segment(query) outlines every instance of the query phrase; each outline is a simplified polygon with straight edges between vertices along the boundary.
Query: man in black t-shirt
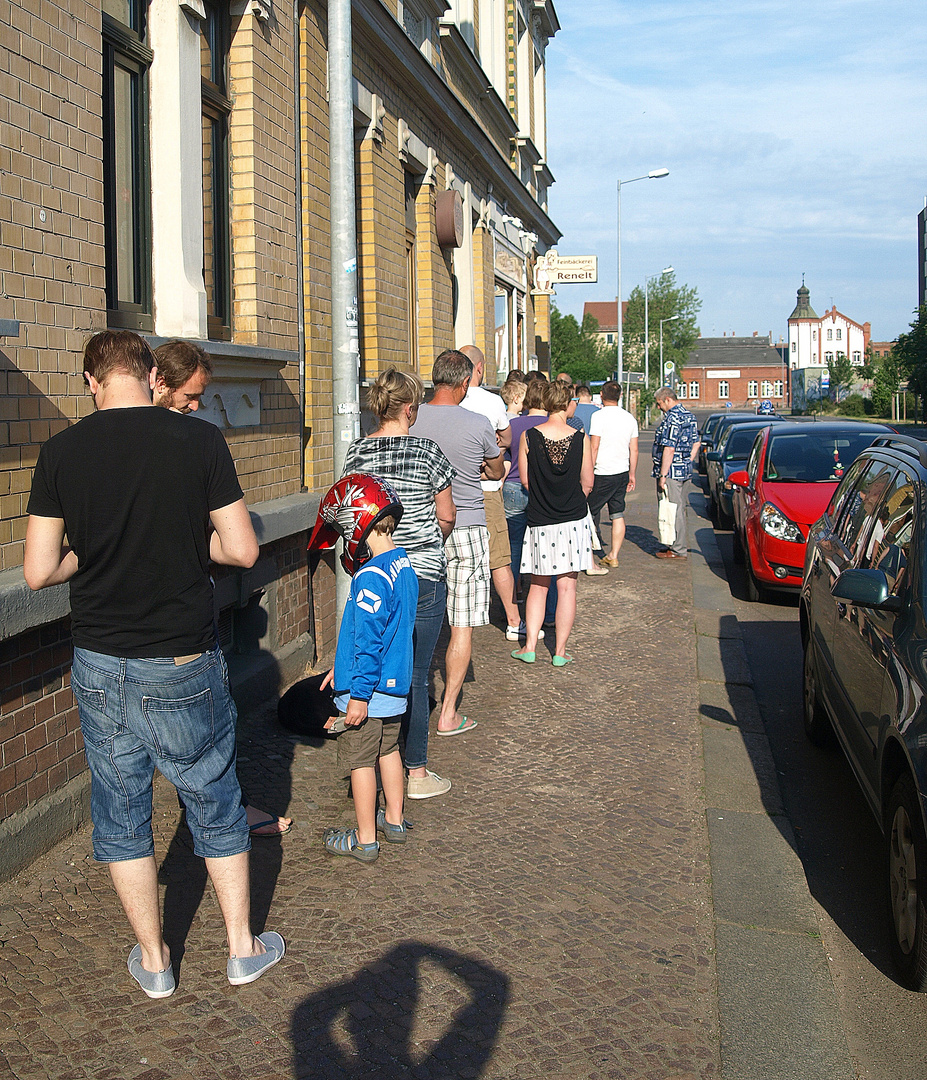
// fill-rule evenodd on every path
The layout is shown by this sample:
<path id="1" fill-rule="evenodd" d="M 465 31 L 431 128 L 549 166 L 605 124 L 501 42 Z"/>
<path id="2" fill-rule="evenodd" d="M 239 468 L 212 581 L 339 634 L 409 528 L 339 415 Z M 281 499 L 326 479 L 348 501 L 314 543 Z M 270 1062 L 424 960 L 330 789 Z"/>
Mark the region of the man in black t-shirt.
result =
<path id="1" fill-rule="evenodd" d="M 156 372 L 151 351 L 140 337 L 127 331 L 107 331 L 90 338 L 85 351 L 85 374 L 97 411 L 51 438 L 41 449 L 29 501 L 24 576 L 33 590 L 69 581 L 74 654 L 70 681 L 78 704 L 91 781 L 94 857 L 109 864 L 114 886 L 138 940 L 128 959 L 129 971 L 149 997 L 169 997 L 175 987 L 169 952 L 163 940 L 151 822 L 153 768 L 158 768 L 181 792 L 196 852 L 204 858 L 220 902 L 230 945 L 227 975 L 233 986 L 255 980 L 284 955 L 284 940 L 272 931 L 255 938 L 250 929 L 248 852 L 251 840 L 235 774 L 235 716 L 222 655 L 215 645 L 209 561 L 249 568 L 257 558 L 258 546 L 226 443 L 218 429 L 151 405 Z"/>

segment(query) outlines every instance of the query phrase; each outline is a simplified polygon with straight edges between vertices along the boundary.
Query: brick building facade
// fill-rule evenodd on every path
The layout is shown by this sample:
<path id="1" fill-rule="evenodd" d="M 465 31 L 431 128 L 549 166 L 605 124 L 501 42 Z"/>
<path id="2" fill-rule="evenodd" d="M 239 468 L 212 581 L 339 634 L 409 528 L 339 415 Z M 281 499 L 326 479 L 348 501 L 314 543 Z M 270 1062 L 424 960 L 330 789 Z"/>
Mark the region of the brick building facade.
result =
<path id="1" fill-rule="evenodd" d="M 224 430 L 256 525 L 262 555 L 250 571 L 221 570 L 216 583 L 217 618 L 238 695 L 261 695 L 300 674 L 316 655 L 330 654 L 335 636 L 334 562 L 305 555 L 320 493 L 334 480 L 326 5 L 306 0 L 294 25 L 292 8 L 262 0 L 102 0 L 0 0 L 0 395 L 0 876 L 11 873 L 87 818 L 87 777 L 70 681 L 69 605 L 66 586 L 31 594 L 21 577 L 26 506 L 37 452 L 43 441 L 93 409 L 81 377 L 83 343 L 106 326 L 135 329 L 155 346 L 171 336 L 195 339 L 210 353 L 215 371 L 199 416 Z M 549 296 L 531 291 L 533 261 L 560 237 L 547 212 L 545 45 L 559 28 L 551 0 L 402 0 L 361 0 L 353 4 L 355 157 L 362 379 L 371 380 L 388 363 L 414 367 L 427 379 L 437 351 L 476 341 L 490 360 L 490 381 L 513 367 L 545 366 L 549 353 Z M 438 234 L 439 215 L 449 210 L 463 219 L 454 235 Z"/>
<path id="2" fill-rule="evenodd" d="M 751 409 L 760 400 L 770 400 L 778 410 L 789 406 L 788 394 L 789 390 L 788 365 L 769 337 L 733 337 L 699 338 L 677 381 L 677 394 L 693 407 L 718 409 L 727 407 Z"/>

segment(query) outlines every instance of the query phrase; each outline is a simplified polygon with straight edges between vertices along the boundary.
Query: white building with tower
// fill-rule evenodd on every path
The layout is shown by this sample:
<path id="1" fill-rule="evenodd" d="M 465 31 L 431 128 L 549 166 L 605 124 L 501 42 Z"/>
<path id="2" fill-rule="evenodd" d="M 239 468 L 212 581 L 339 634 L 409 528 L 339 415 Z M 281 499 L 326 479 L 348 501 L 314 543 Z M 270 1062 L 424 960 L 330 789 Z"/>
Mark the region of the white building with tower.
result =
<path id="1" fill-rule="evenodd" d="M 841 353 L 849 357 L 853 364 L 860 365 L 864 363 L 871 332 L 870 322 L 859 324 L 837 310 L 835 305 L 820 318 L 810 305 L 810 292 L 803 282 L 797 293 L 797 303 L 788 320 L 788 350 L 789 366 L 791 370 L 826 369 L 828 362 L 834 363 Z"/>

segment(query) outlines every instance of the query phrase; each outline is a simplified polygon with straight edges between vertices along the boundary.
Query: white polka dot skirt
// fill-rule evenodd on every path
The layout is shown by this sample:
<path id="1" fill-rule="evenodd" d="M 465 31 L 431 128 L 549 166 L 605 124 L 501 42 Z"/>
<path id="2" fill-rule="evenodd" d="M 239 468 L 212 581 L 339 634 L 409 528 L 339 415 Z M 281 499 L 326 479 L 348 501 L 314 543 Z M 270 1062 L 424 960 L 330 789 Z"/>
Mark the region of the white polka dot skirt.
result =
<path id="1" fill-rule="evenodd" d="M 529 527 L 526 533 L 519 572 L 543 575 L 554 575 L 587 570 L 593 565 L 590 519 L 588 515 L 584 519 L 553 525 Z"/>

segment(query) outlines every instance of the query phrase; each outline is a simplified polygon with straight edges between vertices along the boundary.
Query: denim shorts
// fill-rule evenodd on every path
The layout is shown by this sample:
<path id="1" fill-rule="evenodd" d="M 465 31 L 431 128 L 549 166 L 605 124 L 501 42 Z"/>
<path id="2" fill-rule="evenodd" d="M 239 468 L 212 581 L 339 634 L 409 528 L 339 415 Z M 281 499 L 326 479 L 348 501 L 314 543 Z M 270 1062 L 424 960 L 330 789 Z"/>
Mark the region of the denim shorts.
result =
<path id="1" fill-rule="evenodd" d="M 227 671 L 221 651 L 216 650 L 179 665 L 172 659 L 126 659 L 75 648 L 71 677 L 72 689 L 77 701 L 91 780 L 91 808 L 94 858 L 104 863 L 143 858 L 154 854 L 152 830 L 152 780 L 155 767 L 175 786 L 182 800 L 197 855 L 221 859 L 250 849 L 250 837 L 236 773 L 236 710 L 229 691 Z"/>

